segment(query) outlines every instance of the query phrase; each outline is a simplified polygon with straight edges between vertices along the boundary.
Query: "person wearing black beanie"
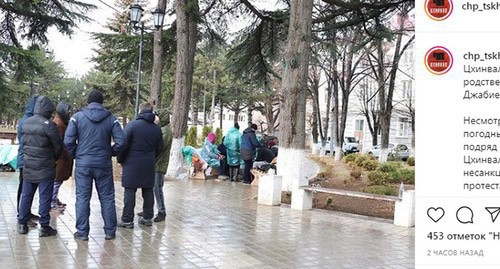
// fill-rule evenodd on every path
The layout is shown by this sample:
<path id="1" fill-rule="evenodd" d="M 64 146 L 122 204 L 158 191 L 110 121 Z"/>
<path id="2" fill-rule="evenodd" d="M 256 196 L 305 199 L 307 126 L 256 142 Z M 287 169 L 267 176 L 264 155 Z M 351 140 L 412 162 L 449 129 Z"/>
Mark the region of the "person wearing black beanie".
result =
<path id="1" fill-rule="evenodd" d="M 97 90 L 93 90 L 88 94 L 87 104 L 94 103 L 92 102 L 103 104 L 103 96 L 101 92 Z"/>
<path id="2" fill-rule="evenodd" d="M 64 143 L 68 152 L 76 161 L 75 173 L 76 185 L 76 231 L 73 235 L 75 239 L 85 241 L 89 240 L 89 230 L 90 203 L 94 182 L 101 205 L 101 212 L 104 224 L 105 240 L 114 240 L 117 224 L 115 197 L 115 192 L 113 178 L 112 156 L 117 156 L 125 144 L 126 138 L 118 119 L 102 105 L 103 101 L 102 93 L 93 89 L 89 94 L 87 99 L 88 105 L 80 111 L 74 114 L 70 120 L 64 136 Z"/>

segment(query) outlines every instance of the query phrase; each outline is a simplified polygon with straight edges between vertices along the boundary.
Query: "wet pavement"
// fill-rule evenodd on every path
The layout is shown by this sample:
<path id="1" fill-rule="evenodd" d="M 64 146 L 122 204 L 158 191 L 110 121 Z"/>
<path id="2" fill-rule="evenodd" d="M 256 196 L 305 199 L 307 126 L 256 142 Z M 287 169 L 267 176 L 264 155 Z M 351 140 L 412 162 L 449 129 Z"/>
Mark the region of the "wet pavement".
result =
<path id="1" fill-rule="evenodd" d="M 16 228 L 16 215 L 17 173 L 0 172 L 0 265 L 4 268 L 224 268 L 370 268 L 391 269 L 414 268 L 414 229 L 395 226 L 387 220 L 322 210 L 296 211 L 285 205 L 272 207 L 257 204 L 257 187 L 219 180 L 198 180 L 166 181 L 164 188 L 166 199 L 167 217 L 165 222 L 155 223 L 151 228 L 139 225 L 136 217 L 134 229 L 118 228 L 115 240 L 105 241 L 99 203 L 95 191 L 92 198 L 89 241 L 77 241 L 72 237 L 75 231 L 74 182 L 71 178 L 63 184 L 60 190 L 60 200 L 68 204 L 64 214 L 52 213 L 52 225 L 60 233 L 54 237 L 38 238 L 38 229 L 32 227 L 27 235 L 18 235 Z M 119 220 L 123 204 L 123 190 L 117 180 L 116 185 L 116 203 Z M 142 199 L 138 190 L 136 212 L 141 211 Z M 38 196 L 32 207 L 36 213 Z"/>

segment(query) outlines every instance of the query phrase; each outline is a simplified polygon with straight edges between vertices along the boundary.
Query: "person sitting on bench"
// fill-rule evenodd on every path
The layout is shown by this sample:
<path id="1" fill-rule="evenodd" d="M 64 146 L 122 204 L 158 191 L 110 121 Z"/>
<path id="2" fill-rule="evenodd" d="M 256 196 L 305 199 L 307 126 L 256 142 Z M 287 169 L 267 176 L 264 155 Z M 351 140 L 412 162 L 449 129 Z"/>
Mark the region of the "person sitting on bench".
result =
<path id="1" fill-rule="evenodd" d="M 216 140 L 216 136 L 215 133 L 211 132 L 207 135 L 201 151 L 201 156 L 204 161 L 208 164 L 208 168 L 204 171 L 207 176 L 210 176 L 212 167 L 217 168 L 215 169 L 219 168 L 220 164 L 220 160 L 224 158 L 224 156 L 220 153 L 215 144 Z"/>
<path id="2" fill-rule="evenodd" d="M 182 153 L 185 158 L 187 164 L 189 169 L 189 174 L 192 178 L 193 177 L 199 172 L 203 171 L 207 168 L 207 164 L 201 159 L 200 155 L 196 149 L 194 147 L 190 146 L 186 146 L 182 148 Z"/>
<path id="3" fill-rule="evenodd" d="M 258 147 L 256 156 L 255 161 L 253 164 L 253 168 L 256 169 L 267 172 L 269 168 L 277 169 L 274 165 L 273 161 L 275 157 L 274 153 L 268 148 L 259 148 Z"/>

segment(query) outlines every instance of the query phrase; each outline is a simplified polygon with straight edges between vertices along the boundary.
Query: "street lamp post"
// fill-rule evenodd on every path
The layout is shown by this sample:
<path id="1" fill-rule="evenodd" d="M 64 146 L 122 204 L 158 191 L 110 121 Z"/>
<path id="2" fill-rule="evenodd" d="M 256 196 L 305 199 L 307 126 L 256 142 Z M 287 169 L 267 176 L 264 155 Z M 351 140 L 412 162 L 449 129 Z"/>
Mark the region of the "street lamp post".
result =
<path id="1" fill-rule="evenodd" d="M 140 37 L 139 52 L 137 74 L 136 96 L 135 101 L 135 114 L 138 115 L 139 113 L 140 85 L 141 81 L 142 65 L 143 41 L 144 37 L 144 22 L 141 20 L 143 9 L 139 4 L 134 4 L 130 6 L 130 20 L 135 30 L 140 30 Z M 165 13 L 159 8 L 155 9 L 157 10 L 152 11 L 154 26 L 156 30 L 160 29 L 163 25 L 163 22 Z"/>

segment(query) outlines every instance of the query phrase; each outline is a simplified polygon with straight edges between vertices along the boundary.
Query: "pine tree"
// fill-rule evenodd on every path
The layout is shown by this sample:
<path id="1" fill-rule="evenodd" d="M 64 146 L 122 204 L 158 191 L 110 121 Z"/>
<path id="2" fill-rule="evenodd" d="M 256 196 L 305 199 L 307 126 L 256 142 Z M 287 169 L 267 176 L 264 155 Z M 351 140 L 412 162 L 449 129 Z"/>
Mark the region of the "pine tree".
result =
<path id="1" fill-rule="evenodd" d="M 186 136 L 185 143 L 185 145 L 196 147 L 198 147 L 197 129 L 197 127 L 195 126 L 191 126 Z"/>

